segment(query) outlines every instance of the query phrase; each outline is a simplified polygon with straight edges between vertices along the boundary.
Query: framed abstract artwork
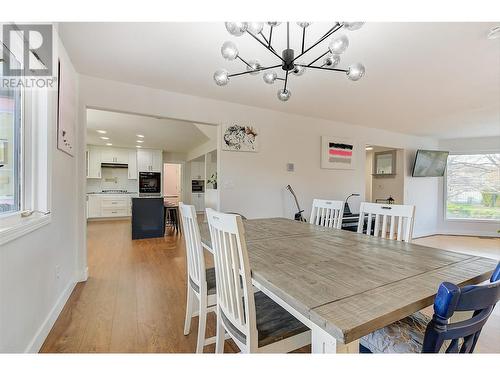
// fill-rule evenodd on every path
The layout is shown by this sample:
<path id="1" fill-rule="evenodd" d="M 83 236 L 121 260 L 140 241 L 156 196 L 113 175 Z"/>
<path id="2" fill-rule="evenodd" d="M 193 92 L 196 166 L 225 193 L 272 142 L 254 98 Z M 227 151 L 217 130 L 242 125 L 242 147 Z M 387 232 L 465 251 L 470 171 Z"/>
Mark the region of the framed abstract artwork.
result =
<path id="1" fill-rule="evenodd" d="M 352 140 L 344 138 L 339 138 L 327 136 L 321 136 L 321 168 L 328 169 L 355 169 L 356 155 L 357 150 L 356 143 Z"/>
<path id="2" fill-rule="evenodd" d="M 259 145 L 260 139 L 259 130 L 255 127 L 244 125 L 232 124 L 234 125 L 224 126 L 222 128 L 222 150 L 227 151 L 255 152 L 259 152 Z"/>

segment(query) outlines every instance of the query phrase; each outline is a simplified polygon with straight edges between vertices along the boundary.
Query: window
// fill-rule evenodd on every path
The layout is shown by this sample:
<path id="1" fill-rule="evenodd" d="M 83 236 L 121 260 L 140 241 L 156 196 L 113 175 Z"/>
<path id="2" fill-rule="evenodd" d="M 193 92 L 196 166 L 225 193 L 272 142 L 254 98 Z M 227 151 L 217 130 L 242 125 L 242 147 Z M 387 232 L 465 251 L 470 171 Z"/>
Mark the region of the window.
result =
<path id="1" fill-rule="evenodd" d="M 23 88 L 20 84 L 16 89 L 1 85 L 0 90 L 0 246 L 49 223 L 51 219 L 50 210 L 50 186 L 49 182 L 50 160 L 49 156 L 51 129 L 55 128 L 57 95 L 57 90 Z M 23 39 L 20 37 L 17 43 L 12 44 L 9 51 L 0 40 L 0 55 L 8 54 L 11 64 L 18 63 Z M 0 60 L 0 79 L 3 72 L 3 62 Z"/>
<path id="2" fill-rule="evenodd" d="M 22 91 L 19 89 L 11 89 L 1 88 L 0 91 L 0 215 L 22 210 L 21 199 L 21 182 L 22 170 L 21 166 L 22 158 L 21 136 L 22 126 Z"/>
<path id="3" fill-rule="evenodd" d="M 447 166 L 447 176 L 446 181 L 447 185 L 446 214 L 447 219 L 493 220 L 500 220 L 500 153 L 480 153 L 476 154 L 471 154 L 449 155 Z"/>

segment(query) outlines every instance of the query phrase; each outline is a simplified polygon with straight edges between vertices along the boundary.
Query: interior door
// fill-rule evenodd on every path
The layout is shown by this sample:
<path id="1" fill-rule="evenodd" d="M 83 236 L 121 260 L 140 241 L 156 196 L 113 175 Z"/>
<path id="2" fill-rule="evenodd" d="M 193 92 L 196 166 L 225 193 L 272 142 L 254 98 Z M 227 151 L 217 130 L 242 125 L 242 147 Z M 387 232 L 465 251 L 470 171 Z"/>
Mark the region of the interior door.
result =
<path id="1" fill-rule="evenodd" d="M 178 202 L 180 200 L 181 194 L 180 167 L 181 168 L 180 164 L 164 164 L 164 172 L 163 176 L 164 186 L 164 196 L 168 199 Z"/>

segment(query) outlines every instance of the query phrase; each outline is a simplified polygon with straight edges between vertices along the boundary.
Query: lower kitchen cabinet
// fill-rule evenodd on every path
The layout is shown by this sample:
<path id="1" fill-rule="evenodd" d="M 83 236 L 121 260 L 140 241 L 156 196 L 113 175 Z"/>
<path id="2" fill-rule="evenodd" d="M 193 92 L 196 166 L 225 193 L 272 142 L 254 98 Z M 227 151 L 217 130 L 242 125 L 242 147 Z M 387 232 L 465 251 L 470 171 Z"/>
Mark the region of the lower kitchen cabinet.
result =
<path id="1" fill-rule="evenodd" d="M 131 195 L 120 195 L 98 194 L 87 194 L 87 218 L 102 218 L 125 217 L 131 216 Z"/>
<path id="2" fill-rule="evenodd" d="M 94 218 L 101 217 L 101 201 L 99 195 L 89 194 L 87 196 L 87 218 Z"/>
<path id="3" fill-rule="evenodd" d="M 192 193 L 191 202 L 197 212 L 203 212 L 205 209 L 205 198 L 204 193 Z"/>

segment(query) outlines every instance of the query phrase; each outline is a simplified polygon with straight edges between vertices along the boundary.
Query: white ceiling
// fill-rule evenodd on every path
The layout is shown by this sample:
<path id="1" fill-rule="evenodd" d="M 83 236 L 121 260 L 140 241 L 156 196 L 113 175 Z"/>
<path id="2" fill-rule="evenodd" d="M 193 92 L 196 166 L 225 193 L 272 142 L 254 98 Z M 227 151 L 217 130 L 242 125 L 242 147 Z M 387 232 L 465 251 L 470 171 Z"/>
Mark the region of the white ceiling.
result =
<path id="1" fill-rule="evenodd" d="M 350 81 L 341 73 L 308 70 L 303 77 L 291 76 L 290 83 L 292 98 L 284 104 L 275 97 L 279 85 L 266 85 L 260 76 L 233 77 L 227 87 L 217 87 L 212 80 L 213 71 L 222 67 L 234 73 L 245 69 L 240 61 L 227 62 L 220 56 L 220 47 L 225 40 L 234 40 L 244 59 L 258 58 L 264 64 L 277 64 L 277 59 L 249 36 L 233 37 L 226 32 L 223 23 L 61 23 L 60 28 L 62 39 L 77 70 L 83 74 L 173 91 L 367 126 L 411 134 L 443 138 L 500 135 L 500 39 L 489 40 L 485 37 L 494 23 L 368 23 L 358 31 L 345 31 L 350 40 L 350 46 L 343 56 L 339 67 L 347 67 L 350 63 L 361 62 L 366 66 L 366 76 L 358 82 Z M 314 23 L 308 30 L 307 44 L 312 42 L 332 25 L 325 23 Z M 274 32 L 275 49 L 280 50 L 285 47 L 284 23 Z M 291 23 L 291 44 L 297 51 L 300 43 L 299 30 L 295 23 Z M 300 62 L 308 62 L 327 49 L 328 41 L 325 41 Z"/>
<path id="2" fill-rule="evenodd" d="M 187 122 L 175 120 L 150 117 L 132 114 L 128 114 L 99 110 L 87 109 L 87 143 L 89 144 L 105 146 L 107 142 L 117 147 L 134 147 L 139 144 L 144 148 L 160 149 L 165 151 L 172 152 L 186 153 L 196 147 L 206 142 L 210 138 L 205 134 L 210 134 L 204 127 L 214 128 L 213 126 L 207 125 L 194 124 Z M 105 130 L 107 134 L 99 134 L 96 130 Z M 110 138 L 109 140 L 101 140 L 102 136 Z M 144 135 L 144 138 L 137 137 L 137 134 Z M 143 143 L 137 143 L 136 140 L 143 140 Z"/>

